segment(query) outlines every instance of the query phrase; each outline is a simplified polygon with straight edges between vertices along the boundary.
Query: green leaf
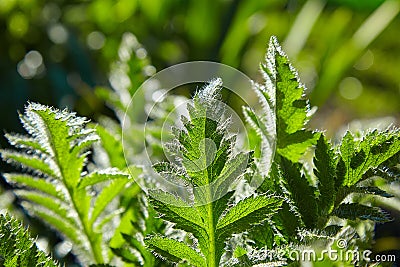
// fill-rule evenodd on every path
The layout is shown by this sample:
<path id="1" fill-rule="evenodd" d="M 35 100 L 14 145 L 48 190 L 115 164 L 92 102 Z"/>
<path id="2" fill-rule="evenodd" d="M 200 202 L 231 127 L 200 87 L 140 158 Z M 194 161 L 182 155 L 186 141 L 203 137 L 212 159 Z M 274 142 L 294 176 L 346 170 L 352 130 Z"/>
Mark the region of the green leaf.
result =
<path id="1" fill-rule="evenodd" d="M 29 203 L 24 203 L 24 206 L 33 214 L 34 214 L 43 220 L 47 223 L 53 228 L 57 230 L 77 245 L 80 246 L 83 244 L 84 235 L 73 225 L 72 225 L 57 214 L 55 213 L 49 212 L 49 210 L 41 208 L 40 206 L 33 205 Z"/>
<path id="2" fill-rule="evenodd" d="M 103 248 L 108 240 L 100 235 L 101 230 L 94 226 L 96 220 L 103 212 L 107 206 L 121 191 L 128 181 L 128 175 L 116 169 L 95 170 L 89 175 L 84 171 L 89 147 L 99 139 L 94 129 L 86 128 L 87 119 L 66 110 L 59 110 L 35 103 L 29 103 L 20 117 L 22 123 L 29 136 L 7 135 L 10 143 L 21 150 L 20 152 L 8 150 L 1 151 L 3 159 L 17 163 L 27 167 L 31 170 L 31 175 L 14 173 L 5 175 L 6 179 L 16 186 L 24 189 L 14 191 L 22 200 L 23 207 L 33 215 L 45 221 L 73 242 L 73 251 L 78 252 L 78 258 L 83 262 L 105 262 L 107 254 Z M 119 182 L 109 183 L 104 189 L 102 184 L 95 189 L 90 186 L 100 182 L 117 178 Z M 113 227 L 108 219 L 103 221 L 98 225 Z M 97 191 L 97 197 L 91 200 L 90 191 Z M 82 179 L 81 186 L 77 185 Z"/>
<path id="3" fill-rule="evenodd" d="M 115 135 L 110 132 L 107 128 L 100 125 L 96 125 L 94 126 L 99 136 L 101 141 L 102 147 L 106 152 L 108 156 L 110 163 L 111 166 L 121 169 L 124 169 L 126 166 L 126 161 L 123 152 L 122 142 L 120 137 Z"/>
<path id="4" fill-rule="evenodd" d="M 31 137 L 18 134 L 5 134 L 5 138 L 7 139 L 10 144 L 20 149 L 31 149 L 39 151 L 44 153 L 48 153 L 47 152 L 41 145 L 38 141 Z"/>
<path id="5" fill-rule="evenodd" d="M 129 176 L 127 173 L 123 172 L 116 168 L 107 168 L 109 169 L 97 170 L 85 176 L 80 180 L 78 184 L 78 188 L 84 188 L 91 185 L 94 185 L 101 182 L 117 179 L 121 181 L 124 180 L 128 180 Z"/>
<path id="6" fill-rule="evenodd" d="M 279 244 L 300 244 L 302 237 L 298 230 L 323 231 L 332 216 L 339 216 L 348 220 L 369 219 L 380 222 L 388 219 L 378 208 L 364 206 L 357 203 L 342 204 L 343 200 L 350 195 L 355 193 L 360 194 L 352 201 L 361 200 L 368 194 L 391 197 L 387 192 L 371 185 L 375 178 L 382 177 L 388 182 L 396 180 L 400 175 L 399 167 L 400 143 L 399 130 L 371 131 L 361 139 L 348 132 L 337 146 L 333 147 L 323 133 L 308 131 L 306 127 L 311 111 L 304 93 L 305 89 L 299 80 L 298 75 L 279 45 L 275 37 L 271 37 L 265 63 L 261 67 L 265 82 L 261 84 L 254 83 L 254 89 L 261 105 L 261 112 L 247 107 L 243 108 L 244 117 L 258 138 L 252 137 L 250 144 L 256 151 L 255 168 L 251 174 L 264 180 L 262 185 L 257 188 L 258 192 L 275 192 L 283 195 L 286 201 L 282 203 L 282 207 L 271 219 L 271 223 L 262 228 L 270 242 L 260 241 L 260 231 L 250 231 L 249 236 L 258 247 L 273 247 Z M 313 165 L 304 154 L 316 144 Z"/>
<path id="7" fill-rule="evenodd" d="M 78 223 L 71 215 L 71 211 L 69 210 L 68 203 L 59 200 L 54 198 L 55 197 L 48 196 L 40 192 L 31 191 L 25 190 L 14 190 L 14 193 L 19 197 L 36 204 L 49 210 L 55 214 L 57 214 L 65 220 L 72 225 L 76 226 Z"/>
<path id="8" fill-rule="evenodd" d="M 139 258 L 133 254 L 130 250 L 123 248 L 111 248 L 112 252 L 117 256 L 123 259 L 124 262 L 131 263 L 135 264 L 135 266 L 142 266 Z"/>
<path id="9" fill-rule="evenodd" d="M 390 216 L 379 208 L 367 206 L 355 203 L 350 203 L 346 204 L 342 204 L 335 210 L 333 214 L 341 218 L 352 220 L 360 219 L 363 220 L 370 220 L 382 223 L 386 222 L 391 221 Z"/>
<path id="10" fill-rule="evenodd" d="M 292 161 L 297 162 L 301 158 L 308 148 L 315 144 L 319 137 L 320 133 L 315 133 L 305 130 L 305 126 L 309 119 L 310 110 L 308 101 L 304 97 L 305 86 L 299 81 L 297 72 L 290 63 L 286 55 L 282 50 L 276 38 L 271 36 L 266 57 L 266 62 L 261 66 L 265 84 L 263 85 L 254 84 L 254 89 L 257 94 L 262 107 L 262 115 L 258 115 L 253 111 L 248 108 L 244 109 L 245 118 L 261 137 L 262 141 L 262 156 L 261 161 L 268 166 L 263 168 L 263 172 L 268 171 L 269 167 L 272 163 L 275 153 Z"/>
<path id="11" fill-rule="evenodd" d="M 162 191 L 150 191 L 150 202 L 156 211 L 162 214 L 162 218 L 168 221 L 175 223 L 175 228 L 184 230 L 191 233 L 198 239 L 200 247 L 207 251 L 208 246 L 209 246 L 208 242 L 207 225 L 204 224 L 204 219 L 201 213 L 202 211 L 201 207 L 196 207 L 190 206 L 181 199 L 170 194 Z"/>
<path id="12" fill-rule="evenodd" d="M 55 267 L 60 265 L 49 256 L 45 255 L 44 252 L 40 251 L 28 232 L 20 222 L 6 214 L 7 215 L 0 214 L 0 264 L 3 266 L 36 266 Z"/>
<path id="13" fill-rule="evenodd" d="M 184 170 L 178 166 L 172 163 L 168 162 L 160 162 L 153 165 L 154 170 L 161 176 L 165 179 L 171 181 L 184 181 L 185 183 L 190 182 L 189 178 L 186 174 Z"/>
<path id="14" fill-rule="evenodd" d="M 304 97 L 305 86 L 299 81 L 299 78 L 297 72 L 290 63 L 288 58 L 280 46 L 276 38 L 272 37 L 269 44 L 268 52 L 266 58 L 266 64 L 262 66 L 267 84 L 270 80 L 276 88 L 275 101 L 275 107 L 277 114 L 277 136 L 284 142 L 290 139 L 290 135 L 296 133 L 298 134 L 296 142 L 303 148 L 297 147 L 300 151 L 305 149 L 303 142 L 310 140 L 307 137 L 308 132 L 304 131 L 304 127 L 309 118 L 309 103 Z M 286 147 L 283 142 L 280 146 L 278 140 L 278 149 Z"/>
<path id="15" fill-rule="evenodd" d="M 164 218 L 172 222 L 176 223 L 178 227 L 181 225 L 194 225 L 198 227 L 203 228 L 202 217 L 197 208 L 190 205 L 179 198 L 171 194 L 159 190 L 157 191 L 150 191 L 150 202 L 155 208 L 159 213 L 163 214 Z M 187 228 L 182 230 L 188 230 Z"/>
<path id="16" fill-rule="evenodd" d="M 120 253 L 119 256 L 124 261 L 131 261 L 135 258 L 141 258 L 141 262 L 136 264 L 139 266 L 149 267 L 162 265 L 160 258 L 156 258 L 146 246 L 143 240 L 147 234 L 164 233 L 166 225 L 164 223 L 157 215 L 155 211 L 141 195 L 134 197 L 132 205 L 127 211 L 121 219 L 121 223 L 118 229 L 122 234 L 118 236 L 114 236 L 110 243 L 111 249 L 115 252 Z M 119 237 L 126 243 L 118 243 L 117 238 Z"/>
<path id="17" fill-rule="evenodd" d="M 304 223 L 307 228 L 311 229 L 316 226 L 318 214 L 316 196 L 316 188 L 310 185 L 309 182 L 304 175 L 301 174 L 300 169 L 300 165 L 293 163 L 286 159 L 282 157 L 280 165 L 282 173 L 282 176 L 285 182 L 285 186 L 290 193 L 290 197 L 293 201 L 299 212 Z"/>
<path id="18" fill-rule="evenodd" d="M 302 220 L 301 213 L 300 215 L 298 209 L 295 205 L 291 199 L 287 198 L 283 203 L 282 207 L 278 212 L 273 218 L 274 223 L 275 221 L 276 228 L 274 242 L 277 238 L 281 242 L 290 242 L 288 241 L 294 242 L 298 241 L 297 239 L 297 235 L 299 228 L 304 228 L 304 223 Z"/>
<path id="19" fill-rule="evenodd" d="M 244 172 L 252 161 L 252 153 L 251 152 L 247 153 L 239 153 L 225 162 L 222 170 L 215 182 L 213 186 L 214 195 L 214 199 L 218 199 L 223 196 L 228 192 L 230 187 L 234 184 L 241 178 L 243 178 Z"/>
<path id="20" fill-rule="evenodd" d="M 164 237 L 157 235 L 146 238 L 145 241 L 146 245 L 156 253 L 162 257 L 164 257 L 173 262 L 180 263 L 178 262 L 184 261 L 193 266 L 200 267 L 207 266 L 206 262 L 202 255 L 201 255 L 193 249 L 189 247 L 185 244 L 176 240 Z"/>
<path id="21" fill-rule="evenodd" d="M 98 136 L 94 135 L 92 135 L 85 137 L 85 138 L 78 141 L 77 141 L 76 145 L 74 145 L 71 151 L 71 154 L 76 155 L 80 154 L 81 153 L 86 150 L 90 149 L 91 146 L 99 140 Z"/>
<path id="22" fill-rule="evenodd" d="M 20 164 L 25 167 L 40 173 L 53 177 L 59 177 L 57 169 L 53 169 L 42 159 L 35 156 L 25 154 L 16 152 L 14 152 L 7 150 L 2 150 L 0 151 L 1 153 L 2 159 L 7 161 L 7 162 L 16 164 Z"/>
<path id="23" fill-rule="evenodd" d="M 368 194 L 375 195 L 383 197 L 388 198 L 394 197 L 395 196 L 377 187 L 373 186 L 362 186 L 354 188 L 353 192 L 356 193 Z"/>
<path id="24" fill-rule="evenodd" d="M 274 226 L 276 220 L 268 219 L 264 221 L 258 226 L 253 228 L 248 231 L 248 238 L 253 241 L 255 246 L 258 248 L 266 247 L 264 248 L 268 249 L 273 249 L 274 245 L 275 245 L 274 241 L 274 237 L 276 234 L 277 230 Z"/>
<path id="25" fill-rule="evenodd" d="M 196 246 L 204 256 L 204 260 L 201 266 L 218 266 L 226 243 L 233 233 L 240 233 L 252 227 L 254 223 L 262 221 L 259 215 L 264 211 L 264 215 L 274 212 L 275 199 L 265 200 L 258 199 L 264 206 L 256 201 L 246 200 L 246 202 L 252 202 L 247 206 L 239 202 L 243 212 L 248 208 L 249 214 L 242 217 L 235 217 L 227 210 L 228 204 L 234 193 L 231 189 L 244 175 L 249 165 L 252 161 L 252 153 L 241 152 L 233 153 L 236 142 L 236 136 L 228 133 L 229 121 L 225 119 L 225 109 L 218 98 L 222 85 L 221 80 L 217 79 L 212 81 L 195 95 L 193 103 L 186 106 L 190 117 L 182 117 L 183 128 L 174 130 L 175 139 L 169 146 L 177 158 L 180 166 L 170 163 L 159 163 L 154 165 L 155 170 L 166 179 L 171 178 L 180 180 L 187 185 L 187 191 L 190 195 L 185 201 L 174 195 L 160 191 L 150 191 L 150 202 L 156 211 L 160 213 L 162 218 L 175 224 L 174 227 L 192 234 L 196 239 Z M 167 246 L 175 244 L 176 240 L 166 242 L 164 247 L 160 247 L 158 253 L 178 262 L 187 252 L 191 258 L 191 251 L 184 250 L 180 256 L 167 251 Z M 218 219 L 226 212 L 230 215 L 225 220 L 231 219 L 221 229 L 217 229 Z M 258 203 L 254 211 L 249 206 Z"/>
<path id="26" fill-rule="evenodd" d="M 150 261 L 150 255 L 148 254 L 151 254 L 143 244 L 136 238 L 126 234 L 122 233 L 121 233 L 125 241 L 132 247 L 138 250 L 144 258 L 144 259 L 146 262 Z"/>
<path id="27" fill-rule="evenodd" d="M 124 178 L 120 179 L 116 179 L 111 182 L 108 186 L 104 187 L 100 194 L 97 197 L 94 204 L 90 219 L 90 224 L 94 224 L 96 220 L 105 209 L 110 202 L 123 191 L 129 181 L 126 175 Z"/>
<path id="28" fill-rule="evenodd" d="M 240 201 L 230 209 L 228 211 L 223 217 L 219 219 L 216 229 L 219 236 L 223 237 L 225 236 L 229 236 L 235 233 L 240 233 L 246 230 L 251 228 L 252 225 L 260 223 L 265 220 L 270 216 L 277 212 L 277 211 L 282 204 L 282 199 L 272 195 L 260 195 L 253 197 L 249 197 Z"/>
<path id="29" fill-rule="evenodd" d="M 365 179 L 365 173 L 371 169 L 377 168 L 382 164 L 400 151 L 400 138 L 398 132 L 389 131 L 381 132 L 376 130 L 369 133 L 360 141 L 356 140 L 350 132 L 345 135 L 340 146 L 341 158 L 344 170 L 343 171 L 342 185 L 349 187 Z"/>
<path id="30" fill-rule="evenodd" d="M 17 185 L 31 188 L 42 192 L 57 198 L 63 201 L 66 201 L 65 197 L 61 191 L 56 187 L 60 183 L 56 180 L 49 180 L 28 175 L 15 173 L 8 173 L 3 175 L 6 178 L 7 182 Z"/>
<path id="31" fill-rule="evenodd" d="M 325 139 L 324 135 L 321 135 L 317 143 L 315 151 L 314 162 L 315 167 L 314 172 L 315 175 L 318 179 L 318 184 L 319 194 L 317 202 L 320 216 L 325 216 L 331 212 L 334 206 L 335 194 L 336 167 L 336 163 L 333 150 L 330 145 Z"/>

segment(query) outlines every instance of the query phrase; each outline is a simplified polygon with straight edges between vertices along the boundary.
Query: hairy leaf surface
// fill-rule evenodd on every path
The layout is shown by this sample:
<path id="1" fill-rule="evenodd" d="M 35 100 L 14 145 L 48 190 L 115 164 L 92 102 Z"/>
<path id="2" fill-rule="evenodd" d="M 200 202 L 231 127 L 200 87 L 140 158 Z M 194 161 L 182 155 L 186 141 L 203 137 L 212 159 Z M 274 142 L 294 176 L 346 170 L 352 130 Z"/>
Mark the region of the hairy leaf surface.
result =
<path id="1" fill-rule="evenodd" d="M 114 169 L 96 170 L 89 174 L 84 171 L 87 160 L 87 151 L 93 143 L 99 140 L 94 130 L 86 127 L 87 119 L 75 115 L 67 110 L 59 110 L 35 103 L 30 103 L 26 106 L 24 114 L 20 115 L 21 121 L 29 136 L 6 134 L 9 142 L 21 150 L 20 152 L 5 150 L 1 151 L 2 158 L 15 164 L 27 167 L 30 174 L 11 173 L 4 175 L 8 182 L 21 189 L 14 191 L 17 196 L 25 200 L 21 202 L 28 212 L 40 218 L 73 242 L 74 250 L 79 250 L 78 254 L 82 262 L 104 262 L 107 258 L 107 253 L 103 248 L 105 241 L 95 228 L 95 223 L 104 221 L 101 217 L 107 206 L 124 188 L 129 181 L 127 174 Z M 111 183 L 101 191 L 92 203 L 90 193 L 86 187 L 111 179 L 118 179 L 119 183 Z"/>
<path id="2" fill-rule="evenodd" d="M 0 214 L 0 265 L 5 267 L 20 266 L 56 267 L 60 265 L 48 255 L 38 249 L 33 239 L 29 233 L 19 221 L 6 214 L 6 215 Z"/>
<path id="3" fill-rule="evenodd" d="M 185 230 L 196 238 L 199 251 L 195 251 L 187 245 L 178 241 L 157 235 L 148 237 L 146 244 L 157 254 L 174 262 L 180 262 L 185 261 L 195 266 L 219 266 L 221 258 L 225 250 L 226 243 L 233 234 L 240 233 L 250 229 L 275 213 L 279 208 L 282 200 L 273 195 L 261 195 L 254 197 L 250 197 L 229 206 L 234 192 L 231 188 L 243 176 L 251 162 L 251 153 L 240 152 L 236 153 L 233 152 L 236 140 L 235 136 L 228 133 L 229 122 L 224 119 L 225 110 L 219 101 L 219 92 L 222 85 L 221 80 L 214 80 L 194 96 L 193 103 L 187 106 L 189 117 L 182 117 L 183 129 L 175 128 L 174 133 L 176 138 L 170 146 L 177 159 L 179 166 L 171 163 L 160 163 L 155 165 L 155 170 L 165 178 L 169 176 L 183 180 L 193 192 L 191 196 L 185 200 L 170 193 L 155 191 L 150 191 L 150 201 L 164 219 L 174 223 L 175 228 Z M 176 251 L 178 247 L 180 251 Z"/>

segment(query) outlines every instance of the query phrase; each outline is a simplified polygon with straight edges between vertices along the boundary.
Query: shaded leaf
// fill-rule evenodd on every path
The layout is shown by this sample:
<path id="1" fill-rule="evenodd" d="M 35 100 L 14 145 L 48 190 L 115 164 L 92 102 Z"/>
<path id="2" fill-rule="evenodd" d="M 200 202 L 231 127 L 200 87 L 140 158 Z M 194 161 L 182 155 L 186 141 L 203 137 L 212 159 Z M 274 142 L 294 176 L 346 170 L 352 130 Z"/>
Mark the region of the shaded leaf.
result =
<path id="1" fill-rule="evenodd" d="M 355 203 L 349 203 L 347 204 L 342 204 L 335 210 L 333 214 L 341 218 L 352 220 L 360 219 L 365 220 L 370 220 L 381 223 L 391 221 L 390 216 L 379 208 L 367 206 Z"/>
<path id="2" fill-rule="evenodd" d="M 207 266 L 204 257 L 194 250 L 183 243 L 175 240 L 160 236 L 156 235 L 151 237 L 146 238 L 145 241 L 146 245 L 156 253 L 161 256 L 164 257 L 173 262 L 180 262 L 183 260 L 189 264 L 198 267 Z"/>

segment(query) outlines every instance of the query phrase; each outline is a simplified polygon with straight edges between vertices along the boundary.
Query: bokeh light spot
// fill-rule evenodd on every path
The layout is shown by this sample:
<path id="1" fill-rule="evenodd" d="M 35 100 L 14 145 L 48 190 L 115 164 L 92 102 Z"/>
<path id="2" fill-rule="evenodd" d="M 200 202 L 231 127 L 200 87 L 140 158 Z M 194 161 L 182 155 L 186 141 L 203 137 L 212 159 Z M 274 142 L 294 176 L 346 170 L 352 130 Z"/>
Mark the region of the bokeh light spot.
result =
<path id="1" fill-rule="evenodd" d="M 61 44 L 66 42 L 68 37 L 68 33 L 66 29 L 63 25 L 59 24 L 55 24 L 51 26 L 50 26 L 48 30 L 48 33 L 50 40 L 57 44 Z"/>
<path id="2" fill-rule="evenodd" d="M 143 74 L 147 76 L 151 76 L 155 74 L 156 73 L 156 69 L 155 67 L 151 65 L 146 65 L 148 66 L 145 66 L 143 70 Z"/>
<path id="3" fill-rule="evenodd" d="M 139 59 L 143 59 L 147 57 L 147 53 L 146 49 L 142 48 L 140 48 L 136 50 L 136 55 Z"/>
<path id="4" fill-rule="evenodd" d="M 105 41 L 105 37 L 103 33 L 96 31 L 92 32 L 87 36 L 87 37 L 86 41 L 89 48 L 93 50 L 97 50 L 101 49 L 104 45 Z"/>
<path id="5" fill-rule="evenodd" d="M 1 0 L 0 3 L 0 13 L 4 13 L 3 14 L 7 13 L 11 10 L 12 10 L 15 4 L 16 4 L 16 0 Z"/>
<path id="6" fill-rule="evenodd" d="M 31 50 L 33 51 L 29 51 L 25 56 L 24 59 L 20 61 L 17 65 L 17 70 L 20 75 L 25 79 L 31 79 L 36 76 L 39 76 L 44 73 L 46 69 L 43 63 L 43 58 L 41 54 L 37 51 L 35 50 Z"/>
<path id="7" fill-rule="evenodd" d="M 152 93 L 152 99 L 155 103 L 156 102 L 160 103 L 161 102 L 165 99 L 166 95 L 166 90 L 160 89 L 161 90 L 156 90 L 156 91 Z"/>
<path id="8" fill-rule="evenodd" d="M 358 70 L 366 70 L 368 69 L 373 65 L 374 61 L 374 55 L 372 51 L 370 50 L 369 50 L 355 63 L 354 68 Z"/>
<path id="9" fill-rule="evenodd" d="M 28 67 L 24 60 L 22 61 L 20 61 L 17 65 L 17 70 L 20 75 L 25 79 L 29 79 L 33 78 L 33 77 L 35 73 L 34 69 Z"/>
<path id="10" fill-rule="evenodd" d="M 54 22 L 58 21 L 61 16 L 61 11 L 58 5 L 54 3 L 49 3 L 45 5 L 42 11 L 42 16 L 45 21 Z"/>
<path id="11" fill-rule="evenodd" d="M 342 97 L 349 100 L 353 100 L 357 98 L 361 95 L 363 88 L 361 83 L 357 78 L 353 77 L 345 77 L 341 82 L 339 86 L 339 91 Z"/>
<path id="12" fill-rule="evenodd" d="M 9 29 L 11 34 L 18 38 L 19 38 L 25 35 L 27 32 L 29 28 L 29 24 L 28 20 L 24 14 L 20 12 L 16 13 L 17 14 L 12 15 L 9 21 Z"/>
<path id="13" fill-rule="evenodd" d="M 43 62 L 43 59 L 41 55 L 38 51 L 33 50 L 33 51 L 28 52 L 25 57 L 25 62 L 29 68 L 35 69 L 39 67 Z"/>

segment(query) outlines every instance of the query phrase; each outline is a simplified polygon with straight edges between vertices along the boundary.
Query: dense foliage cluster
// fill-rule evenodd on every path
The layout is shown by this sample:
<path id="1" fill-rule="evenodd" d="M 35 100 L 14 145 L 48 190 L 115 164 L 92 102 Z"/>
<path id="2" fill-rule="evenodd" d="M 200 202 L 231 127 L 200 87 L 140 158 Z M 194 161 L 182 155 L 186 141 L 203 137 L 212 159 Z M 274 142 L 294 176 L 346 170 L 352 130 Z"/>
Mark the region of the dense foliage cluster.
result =
<path id="1" fill-rule="evenodd" d="M 387 198 L 393 197 L 377 181 L 391 182 L 399 179 L 400 131 L 394 128 L 357 133 L 347 132 L 338 144 L 333 144 L 323 132 L 307 130 L 306 125 L 311 115 L 310 106 L 305 96 L 305 87 L 300 83 L 297 73 L 280 47 L 275 37 L 271 37 L 265 63 L 260 67 L 264 80 L 261 84 L 254 82 L 254 88 L 262 107 L 260 111 L 243 106 L 243 114 L 248 124 L 250 147 L 241 147 L 240 136 L 230 131 L 230 122 L 221 103 L 220 92 L 223 85 L 221 79 L 215 79 L 198 91 L 186 108 L 188 116 L 181 116 L 182 128 L 175 127 L 168 148 L 174 154 L 174 161 L 165 161 L 160 152 L 160 141 L 161 124 L 174 104 L 166 99 L 164 105 L 150 123 L 152 131 L 149 136 L 137 136 L 135 127 L 141 122 L 134 117 L 128 117 L 131 128 L 127 140 L 132 147 L 125 162 L 121 141 L 122 127 L 110 118 L 103 118 L 99 125 L 87 125 L 88 120 L 66 110 L 60 110 L 29 102 L 20 118 L 28 135 L 6 134 L 7 140 L 18 150 L 1 150 L 2 159 L 21 167 L 18 172 L 4 174 L 7 181 L 14 186 L 13 192 L 21 201 L 22 206 L 30 215 L 41 219 L 72 244 L 74 253 L 81 264 L 151 266 L 167 266 L 174 263 L 192 266 L 250 266 L 261 264 L 276 266 L 296 264 L 288 255 L 267 255 L 264 251 L 299 250 L 304 246 L 320 249 L 332 245 L 337 239 L 346 239 L 350 247 L 370 247 L 372 222 L 382 223 L 390 220 L 389 216 L 366 197 L 372 195 Z M 0 261 L 26 261 L 28 266 L 34 266 L 40 261 L 52 263 L 51 259 L 38 252 L 22 226 L 9 217 L 0 217 Z M 177 181 L 184 192 L 174 194 L 161 190 L 149 190 L 143 192 L 135 181 L 153 175 L 138 166 L 141 149 L 135 149 L 135 136 L 145 143 L 153 143 L 153 156 L 160 161 L 152 166 L 156 174 L 167 180 Z M 114 108 L 122 124 L 122 110 L 127 107 L 122 96 L 135 94 L 135 89 L 119 88 L 114 92 L 98 91 Z M 366 230 L 363 234 L 356 232 L 355 225 L 363 225 Z M 127 70 L 137 60 L 132 58 Z M 255 188 L 252 180 L 261 181 Z M 9 259 L 10 250 L 14 251 L 13 259 Z"/>

